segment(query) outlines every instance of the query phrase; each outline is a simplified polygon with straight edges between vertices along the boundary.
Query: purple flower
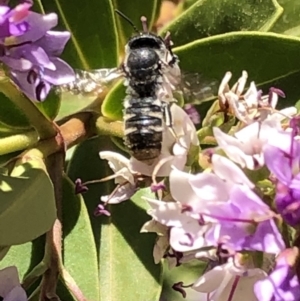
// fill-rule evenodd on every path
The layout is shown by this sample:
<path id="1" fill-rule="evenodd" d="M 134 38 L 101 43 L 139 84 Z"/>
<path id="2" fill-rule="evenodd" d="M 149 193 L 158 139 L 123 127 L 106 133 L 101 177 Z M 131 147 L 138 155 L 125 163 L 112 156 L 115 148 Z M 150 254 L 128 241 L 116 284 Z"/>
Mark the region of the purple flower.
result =
<path id="1" fill-rule="evenodd" d="M 7 38 L 11 36 L 19 36 L 21 35 L 28 30 L 28 23 L 24 20 L 27 16 L 29 13 L 30 4 L 24 3 L 25 4 L 20 4 L 13 9 L 11 9 L 7 6 L 3 5 L 0 5 L 0 40 L 2 45 L 5 41 L 5 38 Z"/>
<path id="2" fill-rule="evenodd" d="M 288 249 L 280 254 L 276 264 L 276 266 L 272 273 L 266 278 L 257 282 L 254 287 L 254 291 L 259 301 L 300 301 L 300 285 L 298 277 L 296 276 L 291 263 L 289 263 L 291 257 L 294 257 L 297 249 Z"/>
<path id="3" fill-rule="evenodd" d="M 96 216 L 104 215 L 106 216 L 110 216 L 111 214 L 106 208 L 105 210 L 105 206 L 101 204 L 98 204 L 97 208 L 95 209 L 94 214 Z"/>
<path id="4" fill-rule="evenodd" d="M 152 209 L 147 212 L 157 221 L 170 228 L 170 244 L 173 249 L 179 252 L 190 252 L 207 246 L 214 247 L 218 246 L 220 242 L 237 251 L 244 250 L 255 250 L 278 254 L 284 247 L 283 240 L 273 220 L 274 214 L 266 204 L 252 191 L 253 185 L 239 168 L 227 158 L 214 154 L 212 157 L 213 173 L 205 172 L 197 175 L 193 175 L 174 169 L 170 175 L 170 190 L 175 202 L 161 201 L 146 198 Z"/>
<path id="5" fill-rule="evenodd" d="M 300 156 L 300 141 L 294 138 L 293 134 L 290 134 L 290 139 L 283 145 L 284 149 L 270 145 L 267 145 L 264 150 L 266 164 L 269 169 L 277 179 L 275 201 L 277 209 L 287 223 L 293 226 L 300 224 L 300 172 L 299 168 Z"/>
<path id="6" fill-rule="evenodd" d="M 70 36 L 70 32 L 63 32 L 51 31 L 50 29 L 57 25 L 57 15 L 53 13 L 46 15 L 30 12 L 24 13 L 29 9 L 30 4 L 22 3 L 23 11 L 19 12 L 18 5 L 15 10 L 8 11 L 13 17 L 7 18 L 3 12 L 2 16 L 3 22 L 0 26 L 0 36 L 5 37 L 1 44 L 2 48 L 0 59 L 8 68 L 8 74 L 24 93 L 31 99 L 41 101 L 45 99 L 52 85 L 62 85 L 74 80 L 74 72 L 71 67 L 58 57 L 62 52 Z M 0 6 L 0 10 L 7 11 L 6 6 Z M 7 29 L 7 23 L 11 26 Z M 20 23 L 20 17 L 23 22 Z"/>
<path id="7" fill-rule="evenodd" d="M 0 270 L 0 299 L 4 301 L 28 301 L 25 290 L 22 288 L 19 279 L 18 272 L 15 266 L 11 266 Z"/>
<path id="8" fill-rule="evenodd" d="M 210 218 L 216 218 L 220 225 L 211 229 L 206 236 L 207 241 L 213 244 L 217 244 L 216 237 L 221 241 L 227 242 L 228 245 L 237 251 L 246 250 L 256 250 L 276 254 L 283 250 L 285 246 L 280 233 L 274 222 L 272 213 L 267 205 L 247 186 L 235 185 L 231 190 L 229 198 L 231 202 L 227 205 L 213 210 Z"/>

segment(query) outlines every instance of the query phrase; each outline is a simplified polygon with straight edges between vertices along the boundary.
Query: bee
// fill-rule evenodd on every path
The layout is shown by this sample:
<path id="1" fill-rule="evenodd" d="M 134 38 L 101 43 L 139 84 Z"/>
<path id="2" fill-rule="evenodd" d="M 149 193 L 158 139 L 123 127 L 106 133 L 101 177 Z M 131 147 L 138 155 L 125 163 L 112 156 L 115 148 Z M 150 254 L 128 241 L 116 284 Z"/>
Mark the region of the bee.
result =
<path id="1" fill-rule="evenodd" d="M 170 111 L 170 106 L 176 101 L 172 94 L 181 81 L 181 72 L 178 64 L 180 59 L 172 52 L 172 44 L 169 33 L 164 38 L 149 32 L 146 18 L 141 16 L 142 31 L 138 30 L 131 20 L 119 11 L 115 11 L 129 23 L 137 34 L 131 37 L 125 47 L 125 56 L 123 62 L 119 68 L 107 69 L 102 69 L 90 71 L 78 71 L 74 82 L 66 85 L 61 89 L 64 91 L 70 91 L 76 94 L 83 94 L 100 93 L 104 87 L 120 77 L 124 77 L 124 84 L 126 88 L 126 96 L 123 102 L 124 139 L 124 143 L 133 157 L 139 161 L 143 162 L 150 165 L 158 158 L 161 152 L 163 140 L 163 132 L 166 126 L 172 129 L 172 117 Z"/>

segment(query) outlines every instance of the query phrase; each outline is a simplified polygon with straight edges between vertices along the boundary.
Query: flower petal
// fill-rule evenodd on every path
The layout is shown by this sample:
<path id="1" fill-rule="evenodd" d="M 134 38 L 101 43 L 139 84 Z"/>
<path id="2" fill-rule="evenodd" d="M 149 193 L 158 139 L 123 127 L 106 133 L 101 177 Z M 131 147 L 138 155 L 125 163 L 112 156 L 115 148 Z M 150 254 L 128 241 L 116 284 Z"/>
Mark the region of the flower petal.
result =
<path id="1" fill-rule="evenodd" d="M 26 301 L 28 300 L 26 294 L 25 290 L 20 286 L 21 285 L 15 287 L 4 297 L 3 301 Z"/>
<path id="2" fill-rule="evenodd" d="M 148 210 L 148 214 L 152 216 L 155 220 L 162 224 L 166 226 L 181 226 L 183 222 L 187 222 L 190 218 L 185 215 L 181 213 L 182 208 L 178 202 L 168 202 L 160 201 L 144 197 L 142 198 L 147 201 L 152 208 Z"/>
<path id="3" fill-rule="evenodd" d="M 241 169 L 228 159 L 224 157 L 217 154 L 212 155 L 212 160 L 214 173 L 222 179 L 232 184 L 232 183 L 244 185 L 248 186 L 250 188 L 254 188 L 255 185 L 248 179 Z"/>
<path id="4" fill-rule="evenodd" d="M 290 160 L 286 154 L 280 149 L 274 146 L 270 145 L 266 145 L 264 149 L 264 151 L 265 161 L 268 168 L 277 178 L 280 182 L 286 185 L 288 185 L 290 182 L 292 178 L 292 171 L 290 163 Z"/>
<path id="5" fill-rule="evenodd" d="M 59 58 L 51 57 L 50 59 L 52 64 L 55 66 L 55 70 L 46 69 L 44 70 L 43 79 L 51 84 L 56 85 L 61 85 L 69 83 L 75 80 L 75 75 L 74 71 L 67 63 L 60 59 Z"/>
<path id="6" fill-rule="evenodd" d="M 17 37 L 17 43 L 19 44 L 21 43 L 31 41 L 29 42 L 34 42 L 38 40 L 44 36 L 46 32 L 52 28 L 57 25 L 58 19 L 57 15 L 55 13 L 45 14 L 47 15 L 40 14 L 33 12 L 29 12 L 28 16 L 24 19 L 29 25 L 29 30 L 22 35 Z"/>
<path id="7" fill-rule="evenodd" d="M 197 203 L 199 198 L 198 197 L 192 187 L 189 181 L 191 179 L 196 176 L 192 175 L 181 171 L 176 169 L 173 169 L 170 174 L 170 190 L 172 195 L 174 199 L 182 204 L 186 205 L 187 204 L 195 204 Z"/>
<path id="8" fill-rule="evenodd" d="M 46 51 L 49 56 L 60 56 L 67 42 L 70 38 L 71 34 L 67 31 L 60 32 L 58 31 L 47 31 L 47 32 L 42 38 L 37 41 L 36 41 L 35 45 L 42 47 Z"/>
<path id="9" fill-rule="evenodd" d="M 112 195 L 102 196 L 101 199 L 102 202 L 110 204 L 116 204 L 120 203 L 129 199 L 135 194 L 136 190 L 136 186 L 129 183 L 128 184 L 122 185 L 117 188 L 116 191 L 114 191 Z"/>
<path id="10" fill-rule="evenodd" d="M 11 266 L 0 270 L 0 296 L 4 298 L 6 297 L 11 290 L 15 287 L 20 286 L 20 283 L 17 269 L 15 266 Z"/>

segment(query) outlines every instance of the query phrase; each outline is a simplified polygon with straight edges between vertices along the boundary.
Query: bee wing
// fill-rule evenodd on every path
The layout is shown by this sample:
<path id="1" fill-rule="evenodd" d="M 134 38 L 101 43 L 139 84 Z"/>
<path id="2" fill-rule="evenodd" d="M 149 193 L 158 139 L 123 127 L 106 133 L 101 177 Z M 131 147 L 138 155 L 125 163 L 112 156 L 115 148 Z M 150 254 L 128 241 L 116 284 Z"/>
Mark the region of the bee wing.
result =
<path id="1" fill-rule="evenodd" d="M 89 96 L 93 96 L 97 97 L 101 93 L 104 91 L 118 79 L 122 77 L 123 75 L 122 71 L 118 68 L 102 68 L 104 69 L 87 70 L 89 71 L 75 69 L 75 81 L 69 83 L 61 86 L 57 87 L 58 92 L 69 92 L 76 95 Z"/>
<path id="2" fill-rule="evenodd" d="M 206 79 L 202 74 L 197 73 L 185 72 L 183 71 L 181 75 L 181 82 L 178 88 L 178 90 L 183 96 L 185 103 L 191 103 L 197 105 L 202 103 L 208 101 L 214 100 L 218 95 L 218 91 L 219 85 L 218 81 Z"/>

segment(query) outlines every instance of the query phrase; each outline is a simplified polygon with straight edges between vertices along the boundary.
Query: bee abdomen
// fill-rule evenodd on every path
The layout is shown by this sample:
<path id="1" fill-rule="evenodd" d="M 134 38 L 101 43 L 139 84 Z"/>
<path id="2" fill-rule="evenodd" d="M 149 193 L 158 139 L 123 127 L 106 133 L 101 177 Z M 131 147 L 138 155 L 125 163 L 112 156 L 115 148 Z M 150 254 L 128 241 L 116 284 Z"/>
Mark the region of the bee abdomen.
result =
<path id="1" fill-rule="evenodd" d="M 154 104 L 156 100 L 150 97 L 148 98 L 142 98 L 138 101 L 134 99 L 127 100 L 129 105 L 125 105 L 124 115 L 125 127 L 125 143 L 129 149 L 130 153 L 138 160 L 151 164 L 153 160 L 159 156 L 161 151 L 163 124 L 163 115 L 161 106 Z"/>

